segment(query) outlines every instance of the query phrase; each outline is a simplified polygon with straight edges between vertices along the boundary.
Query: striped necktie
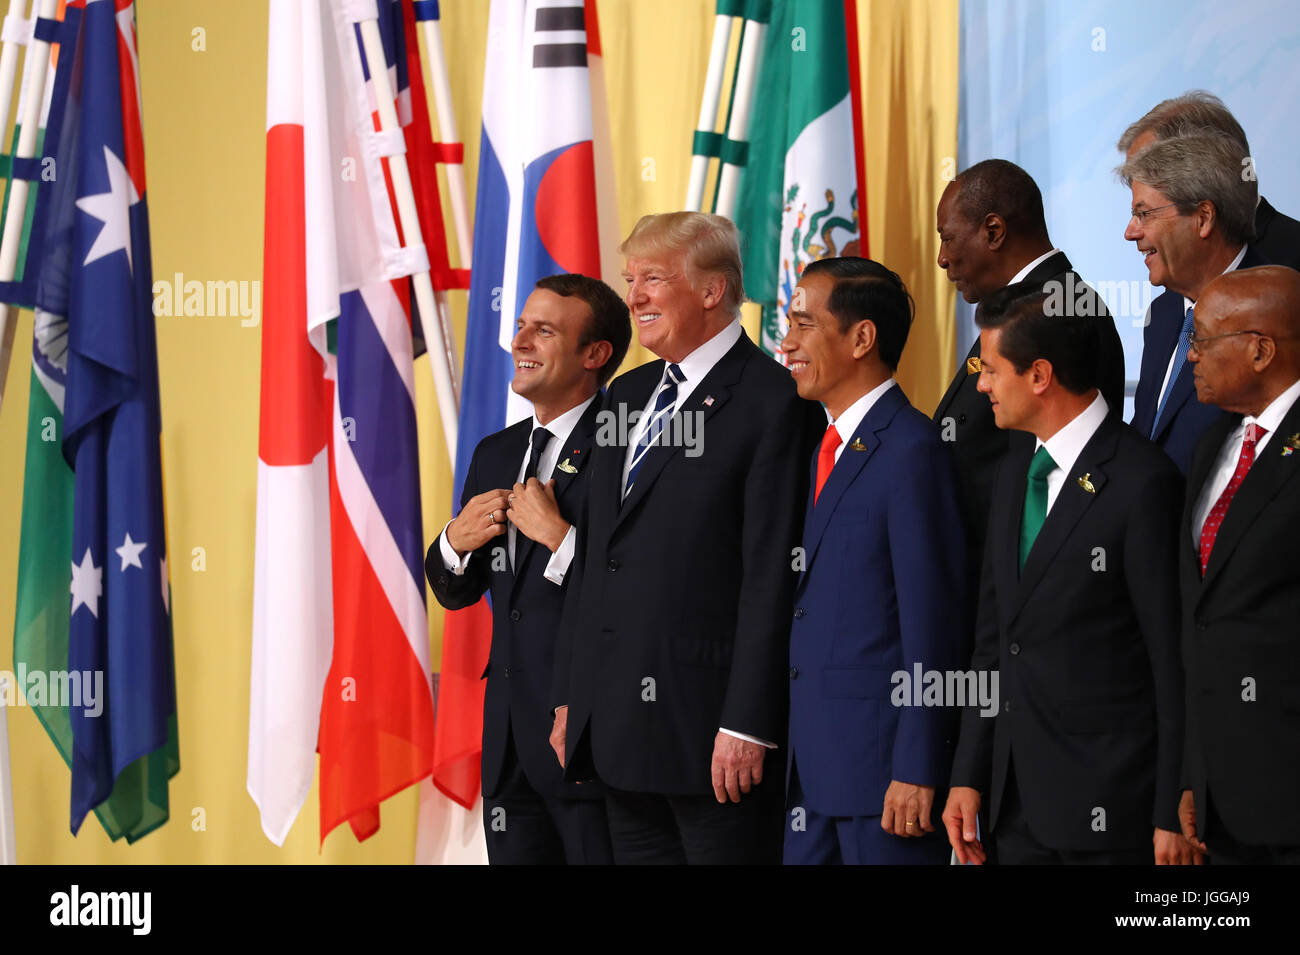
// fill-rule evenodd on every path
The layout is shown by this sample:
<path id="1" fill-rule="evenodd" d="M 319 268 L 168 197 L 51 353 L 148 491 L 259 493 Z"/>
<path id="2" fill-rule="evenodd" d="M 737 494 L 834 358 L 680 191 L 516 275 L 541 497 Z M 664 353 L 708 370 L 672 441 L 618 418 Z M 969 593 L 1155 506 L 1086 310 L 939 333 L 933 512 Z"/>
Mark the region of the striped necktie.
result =
<path id="1" fill-rule="evenodd" d="M 624 499 L 629 494 L 650 447 L 654 445 L 671 419 L 676 401 L 678 385 L 686 379 L 676 364 L 666 366 L 664 378 L 660 387 L 649 422 L 640 435 L 628 473 L 626 486 L 624 492 Z"/>

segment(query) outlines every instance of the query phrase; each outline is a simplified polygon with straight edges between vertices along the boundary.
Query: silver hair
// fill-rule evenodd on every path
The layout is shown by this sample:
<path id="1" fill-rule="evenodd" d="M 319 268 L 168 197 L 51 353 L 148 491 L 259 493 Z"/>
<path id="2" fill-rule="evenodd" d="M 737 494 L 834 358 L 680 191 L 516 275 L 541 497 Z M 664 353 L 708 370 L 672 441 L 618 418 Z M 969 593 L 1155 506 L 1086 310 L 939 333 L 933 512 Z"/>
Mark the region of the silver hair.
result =
<path id="1" fill-rule="evenodd" d="M 1141 151 L 1116 170 L 1126 187 L 1136 181 L 1148 185 L 1176 204 L 1180 213 L 1188 214 L 1202 201 L 1212 202 L 1216 224 L 1228 243 L 1243 244 L 1253 240 L 1258 188 L 1246 150 L 1238 140 L 1222 135 L 1201 133 L 1162 140 Z"/>
<path id="2" fill-rule="evenodd" d="M 1220 98 L 1204 90 L 1191 90 L 1181 95 L 1162 101 L 1126 129 L 1117 144 L 1118 150 L 1126 155 L 1135 140 L 1145 133 L 1151 132 L 1158 142 L 1175 137 L 1209 132 L 1226 136 L 1237 142 L 1245 153 L 1249 155 L 1249 146 L 1244 130 Z"/>

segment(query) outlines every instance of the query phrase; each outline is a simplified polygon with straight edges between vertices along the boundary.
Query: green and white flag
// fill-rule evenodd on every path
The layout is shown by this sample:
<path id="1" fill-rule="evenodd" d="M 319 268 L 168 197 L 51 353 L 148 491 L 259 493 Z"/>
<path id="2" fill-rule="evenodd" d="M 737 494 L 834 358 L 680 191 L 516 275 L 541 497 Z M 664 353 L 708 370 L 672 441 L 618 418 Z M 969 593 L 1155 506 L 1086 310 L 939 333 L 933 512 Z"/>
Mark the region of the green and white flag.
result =
<path id="1" fill-rule="evenodd" d="M 735 220 L 742 236 L 746 294 L 763 308 L 760 343 L 764 351 L 776 356 L 788 325 L 787 315 L 793 290 L 806 263 L 820 258 L 858 254 L 860 234 L 858 216 L 859 200 L 845 4 L 836 0 L 787 0 L 775 4 L 756 92 L 747 164 L 742 178 Z"/>

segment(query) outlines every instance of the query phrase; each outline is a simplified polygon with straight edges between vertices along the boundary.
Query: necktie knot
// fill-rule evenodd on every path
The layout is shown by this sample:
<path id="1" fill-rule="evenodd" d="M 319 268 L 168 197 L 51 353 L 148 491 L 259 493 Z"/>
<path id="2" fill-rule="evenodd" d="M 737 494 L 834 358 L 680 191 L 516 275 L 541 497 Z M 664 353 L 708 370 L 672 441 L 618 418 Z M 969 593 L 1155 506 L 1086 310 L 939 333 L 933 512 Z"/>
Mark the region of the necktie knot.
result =
<path id="1" fill-rule="evenodd" d="M 551 432 L 544 427 L 539 426 L 533 430 L 531 438 L 531 451 L 527 470 L 524 479 L 526 483 L 529 478 L 537 477 L 540 479 L 539 470 L 541 457 L 552 436 Z"/>
<path id="2" fill-rule="evenodd" d="M 1057 467 L 1056 463 L 1044 445 L 1037 450 L 1031 461 L 1028 474 L 1029 480 L 1035 482 L 1045 482 L 1049 473 Z"/>
<path id="3" fill-rule="evenodd" d="M 668 379 L 675 385 L 681 384 L 686 379 L 680 368 L 677 364 L 669 364 L 666 368 L 666 374 Z"/>
<path id="4" fill-rule="evenodd" d="M 833 453 L 838 447 L 842 443 L 842 439 L 834 424 L 830 424 L 825 433 L 821 445 L 821 454 Z"/>
<path id="5" fill-rule="evenodd" d="M 1267 433 L 1267 429 L 1264 428 L 1256 422 L 1252 422 L 1246 426 L 1243 441 L 1253 446 Z"/>

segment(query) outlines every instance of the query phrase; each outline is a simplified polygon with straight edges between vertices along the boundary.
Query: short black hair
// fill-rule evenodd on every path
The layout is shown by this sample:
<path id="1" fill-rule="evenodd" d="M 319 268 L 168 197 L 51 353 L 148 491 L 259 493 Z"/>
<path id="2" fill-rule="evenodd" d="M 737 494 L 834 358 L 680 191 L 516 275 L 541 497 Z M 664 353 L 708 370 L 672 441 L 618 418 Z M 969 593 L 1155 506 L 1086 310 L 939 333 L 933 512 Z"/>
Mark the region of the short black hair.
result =
<path id="1" fill-rule="evenodd" d="M 1007 286 L 984 299 L 976 311 L 976 325 L 982 329 L 1002 329 L 998 350 L 1021 375 L 1037 360 L 1042 359 L 1051 364 L 1055 378 L 1071 393 L 1081 395 L 1099 386 L 1098 375 L 1101 337 L 1098 318 L 1072 314 L 1069 308 L 1061 315 L 1052 314 L 1047 305 L 1052 296 L 1037 282 L 1022 282 Z"/>
<path id="2" fill-rule="evenodd" d="M 1001 159 L 989 159 L 977 163 L 958 174 L 955 180 L 958 186 L 956 204 L 965 220 L 978 224 L 989 214 L 996 214 L 1003 219 L 1009 232 L 1030 238 L 1044 238 L 1048 235 L 1041 192 L 1034 180 L 1024 169 L 1009 161 Z"/>
<path id="3" fill-rule="evenodd" d="M 915 310 L 913 299 L 898 275 L 878 262 L 865 258 L 849 256 L 816 260 L 806 266 L 801 276 L 824 274 L 833 278 L 835 283 L 828 301 L 828 308 L 838 321 L 840 332 L 845 334 L 857 321 L 870 320 L 876 326 L 877 348 L 882 361 L 893 371 L 897 369 L 909 333 Z"/>
<path id="4" fill-rule="evenodd" d="M 579 344 L 584 347 L 597 341 L 608 341 L 612 348 L 611 356 L 599 371 L 599 386 L 604 387 L 614 375 L 626 355 L 631 339 L 631 326 L 629 308 L 622 298 L 609 286 L 600 280 L 579 274 L 565 273 L 542 278 L 536 284 L 536 288 L 549 291 L 560 296 L 580 298 L 589 308 L 591 315 Z"/>

